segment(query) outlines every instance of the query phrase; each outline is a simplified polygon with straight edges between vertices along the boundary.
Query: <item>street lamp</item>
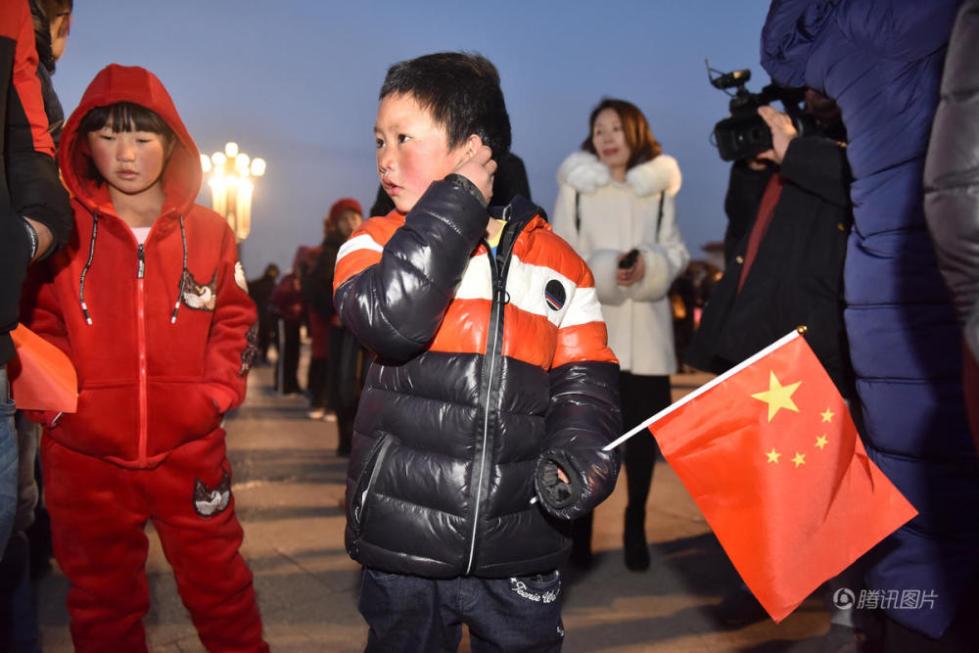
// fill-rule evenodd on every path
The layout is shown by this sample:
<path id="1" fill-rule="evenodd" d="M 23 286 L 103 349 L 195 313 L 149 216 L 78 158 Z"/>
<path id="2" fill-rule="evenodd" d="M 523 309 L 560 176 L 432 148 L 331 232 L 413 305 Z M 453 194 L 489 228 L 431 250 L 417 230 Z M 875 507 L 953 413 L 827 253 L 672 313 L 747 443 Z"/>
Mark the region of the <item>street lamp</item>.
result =
<path id="1" fill-rule="evenodd" d="M 254 188 L 252 178 L 263 176 L 266 170 L 266 162 L 260 158 L 251 159 L 248 155 L 240 151 L 236 143 L 228 142 L 223 152 L 216 152 L 209 156 L 200 154 L 202 171 L 209 176 L 208 183 L 211 190 L 212 208 L 226 219 L 238 242 L 244 241 L 250 233 L 251 221 L 251 201 Z"/>

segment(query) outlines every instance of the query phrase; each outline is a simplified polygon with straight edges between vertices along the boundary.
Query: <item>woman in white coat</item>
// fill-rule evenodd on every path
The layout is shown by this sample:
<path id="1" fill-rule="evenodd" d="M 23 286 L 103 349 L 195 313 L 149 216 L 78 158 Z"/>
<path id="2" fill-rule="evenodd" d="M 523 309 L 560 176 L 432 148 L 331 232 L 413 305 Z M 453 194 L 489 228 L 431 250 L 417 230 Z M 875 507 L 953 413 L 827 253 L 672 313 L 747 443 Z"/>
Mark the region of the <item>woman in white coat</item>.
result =
<path id="1" fill-rule="evenodd" d="M 605 99 L 592 111 L 589 123 L 590 131 L 580 150 L 567 158 L 558 171 L 559 193 L 553 217 L 553 228 L 585 258 L 594 273 L 596 289 L 609 332 L 609 343 L 621 364 L 620 387 L 624 427 L 629 430 L 671 402 L 669 374 L 676 372 L 671 310 L 668 295 L 672 282 L 685 268 L 690 258 L 675 221 L 675 197 L 681 186 L 681 174 L 676 160 L 662 152 L 643 114 L 636 106 L 623 100 Z M 625 444 L 625 461 L 629 498 L 625 516 L 624 550 L 626 567 L 635 571 L 648 569 L 649 551 L 645 534 L 645 512 L 657 450 L 653 437 L 639 434 Z M 575 523 L 572 562 L 583 567 L 591 562 L 591 515 Z"/>

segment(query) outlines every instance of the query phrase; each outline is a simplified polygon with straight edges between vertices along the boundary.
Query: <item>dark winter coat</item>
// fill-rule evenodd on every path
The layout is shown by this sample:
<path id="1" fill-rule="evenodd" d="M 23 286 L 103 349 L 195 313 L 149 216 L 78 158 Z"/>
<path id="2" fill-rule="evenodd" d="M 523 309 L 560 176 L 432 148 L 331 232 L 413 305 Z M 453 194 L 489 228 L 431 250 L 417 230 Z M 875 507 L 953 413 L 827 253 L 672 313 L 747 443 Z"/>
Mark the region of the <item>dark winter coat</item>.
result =
<path id="1" fill-rule="evenodd" d="M 746 161 L 737 161 L 732 165 L 725 200 L 725 214 L 728 220 L 724 238 L 724 256 L 725 268 L 729 267 L 739 254 L 743 255 L 742 241 L 748 236 L 754 223 L 760 203 L 769 180 L 774 171 L 773 167 L 767 166 L 761 170 L 752 170 Z"/>
<path id="2" fill-rule="evenodd" d="M 621 429 L 617 392 L 618 365 L 606 343 L 606 331 L 589 269 L 568 244 L 552 233 L 538 208 L 519 198 L 505 209 L 508 222 L 494 258 L 481 242 L 487 222 L 487 211 L 458 180 L 436 182 L 405 217 L 397 213 L 367 221 L 339 251 L 334 296 L 342 321 L 378 358 L 370 368 L 357 415 L 347 483 L 347 549 L 355 560 L 386 571 L 441 578 L 469 575 L 501 578 L 557 568 L 569 550 L 568 520 L 590 511 L 613 490 L 618 470 L 617 454 L 601 450 Z M 571 493 L 563 500 L 549 501 L 536 470 L 554 460 L 571 476 Z"/>
<path id="3" fill-rule="evenodd" d="M 918 609 L 897 606 L 887 611 L 890 618 L 930 636 L 939 637 L 953 620 L 962 594 L 979 569 L 979 467 L 967 423 L 961 387 L 961 333 L 925 225 L 922 186 L 925 155 L 937 104 L 945 53 L 959 0 L 780 0 L 773 3 L 762 36 L 762 63 L 777 83 L 790 86 L 809 86 L 834 99 L 841 109 L 849 139 L 848 156 L 854 179 L 850 191 L 855 213 L 844 272 L 847 334 L 860 402 L 868 454 L 919 511 L 918 516 L 891 536 L 871 558 L 866 587 L 886 591 L 916 588 L 936 593 L 941 599 Z"/>
<path id="4" fill-rule="evenodd" d="M 979 314 L 979 65 L 979 0 L 967 0 L 961 8 L 951 39 L 942 82 L 942 100 L 936 113 L 925 171 L 925 207 L 928 225 L 936 247 L 939 265 L 949 289 L 966 341 L 964 364 L 970 371 L 966 376 L 965 399 L 972 416 L 974 438 L 979 450 L 979 377 Z"/>
<path id="5" fill-rule="evenodd" d="M 323 319 L 329 319 L 336 313 L 333 300 L 333 276 L 338 252 L 344 241 L 342 236 L 338 232 L 334 231 L 326 236 L 318 249 L 314 260 L 302 281 L 304 299 L 311 310 Z"/>
<path id="6" fill-rule="evenodd" d="M 851 215 L 849 200 L 849 172 L 844 148 L 835 141 L 820 137 L 795 138 L 789 145 L 779 171 L 784 184 L 770 224 L 740 293 L 738 289 L 751 226 L 734 249 L 723 278 L 715 287 L 703 314 L 701 325 L 687 356 L 687 362 L 695 367 L 717 373 L 724 372 L 802 324 L 808 328 L 806 339 L 845 397 L 852 394 L 843 318 L 842 275 Z M 758 170 L 753 177 L 744 168 L 732 176 L 732 184 L 745 183 L 745 189 L 729 188 L 728 196 L 755 200 L 753 208 L 748 201 L 727 202 L 752 212 L 752 223 L 761 199 L 757 182 L 767 182 L 771 173 Z"/>
<path id="7" fill-rule="evenodd" d="M 9 334 L 18 323 L 21 288 L 30 259 L 31 242 L 22 217 L 27 216 L 46 225 L 53 235 L 53 250 L 67 242 L 72 228 L 72 216 L 67 193 L 60 183 L 54 157 L 54 146 L 48 131 L 37 70 L 38 61 L 34 43 L 34 31 L 27 0 L 4 0 L 0 5 L 0 151 L 0 283 L 0 365 L 4 365 L 15 352 Z"/>

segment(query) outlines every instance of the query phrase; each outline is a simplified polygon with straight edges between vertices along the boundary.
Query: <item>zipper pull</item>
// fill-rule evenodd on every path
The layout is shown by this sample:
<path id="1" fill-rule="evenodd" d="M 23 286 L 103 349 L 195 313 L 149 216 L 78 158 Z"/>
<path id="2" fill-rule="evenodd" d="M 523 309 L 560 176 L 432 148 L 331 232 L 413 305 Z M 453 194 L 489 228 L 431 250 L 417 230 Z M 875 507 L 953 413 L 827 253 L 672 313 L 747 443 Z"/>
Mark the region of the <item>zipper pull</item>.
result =
<path id="1" fill-rule="evenodd" d="M 137 278 L 140 279 L 144 278 L 145 267 L 144 248 L 144 244 L 139 244 L 137 250 L 138 263 L 137 274 Z"/>

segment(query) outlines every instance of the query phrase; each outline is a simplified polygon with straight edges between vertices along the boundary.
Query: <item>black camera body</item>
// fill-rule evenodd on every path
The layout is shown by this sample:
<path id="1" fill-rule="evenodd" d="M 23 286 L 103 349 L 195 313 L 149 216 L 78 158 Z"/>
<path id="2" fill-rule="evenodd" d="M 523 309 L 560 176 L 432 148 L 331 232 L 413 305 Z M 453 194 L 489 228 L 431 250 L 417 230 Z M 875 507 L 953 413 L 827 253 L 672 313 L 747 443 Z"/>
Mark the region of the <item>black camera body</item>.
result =
<path id="1" fill-rule="evenodd" d="M 776 100 L 781 101 L 800 134 L 807 133 L 812 129 L 802 115 L 800 106 L 803 96 L 803 89 L 789 89 L 770 84 L 757 93 L 750 92 L 745 86 L 751 77 L 751 69 L 743 69 L 710 77 L 712 70 L 708 65 L 710 84 L 720 90 L 735 89 L 729 104 L 730 116 L 718 122 L 713 129 L 713 140 L 723 161 L 745 160 L 756 156 L 772 147 L 772 138 L 770 128 L 757 113 L 757 109 Z"/>

